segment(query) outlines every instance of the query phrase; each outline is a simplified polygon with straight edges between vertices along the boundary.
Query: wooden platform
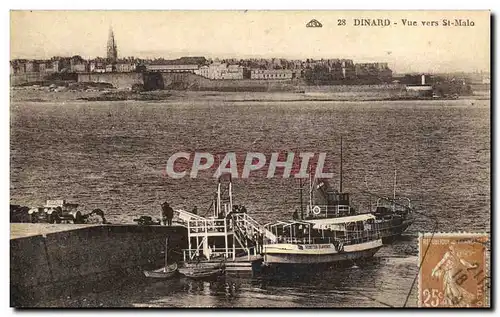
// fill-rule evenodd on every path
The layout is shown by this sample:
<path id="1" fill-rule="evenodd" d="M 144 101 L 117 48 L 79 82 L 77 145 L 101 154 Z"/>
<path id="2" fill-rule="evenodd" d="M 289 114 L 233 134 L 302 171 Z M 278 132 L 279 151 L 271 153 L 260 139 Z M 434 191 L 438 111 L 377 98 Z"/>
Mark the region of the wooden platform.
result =
<path id="1" fill-rule="evenodd" d="M 230 273 L 233 272 L 252 272 L 252 263 L 258 261 L 262 261 L 263 257 L 260 255 L 254 255 L 249 257 L 245 256 L 238 257 L 233 260 L 228 260 L 226 263 L 226 272 Z"/>

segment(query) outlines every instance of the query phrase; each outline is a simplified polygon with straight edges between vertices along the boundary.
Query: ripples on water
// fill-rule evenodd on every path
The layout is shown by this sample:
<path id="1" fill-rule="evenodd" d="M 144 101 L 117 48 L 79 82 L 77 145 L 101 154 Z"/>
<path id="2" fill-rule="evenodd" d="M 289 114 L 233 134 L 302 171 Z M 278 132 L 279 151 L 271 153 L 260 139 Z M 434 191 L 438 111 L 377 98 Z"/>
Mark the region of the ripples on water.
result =
<path id="1" fill-rule="evenodd" d="M 174 180 L 164 176 L 165 163 L 172 153 L 183 151 L 230 152 L 244 153 L 252 151 L 265 153 L 294 151 L 327 152 L 327 167 L 334 172 L 338 170 L 339 135 L 344 135 L 344 189 L 353 193 L 353 200 L 359 209 L 367 208 L 370 200 L 359 191 L 366 189 L 382 195 L 391 195 L 394 167 L 398 172 L 398 193 L 412 198 L 418 210 L 427 216 L 439 218 L 439 231 L 490 231 L 490 116 L 489 101 L 459 101 L 380 102 L 214 102 L 83 102 L 47 103 L 19 102 L 11 104 L 11 203 L 26 205 L 40 205 L 50 198 L 62 198 L 81 203 L 85 209 L 102 208 L 111 222 L 131 222 L 137 215 L 148 214 L 159 217 L 159 203 L 166 199 L 174 206 L 190 209 L 196 204 L 202 214 L 209 207 L 216 183 L 211 173 L 200 172 L 199 178 Z M 218 282 L 195 282 L 184 280 L 141 284 L 141 292 L 137 292 L 135 282 L 118 291 L 124 296 L 115 295 L 79 298 L 73 305 L 97 305 L 106 300 L 105 306 L 343 306 L 380 306 L 379 301 L 393 305 L 401 305 L 416 273 L 417 251 L 416 232 L 432 230 L 433 222 L 422 215 L 408 231 L 406 240 L 384 248 L 376 255 L 377 263 L 369 267 L 329 271 L 320 276 L 297 281 L 266 281 L 228 278 Z M 251 214 L 261 223 L 290 216 L 298 201 L 297 181 L 290 179 L 264 179 L 261 172 L 256 177 L 235 181 L 234 195 L 236 202 L 246 205 Z"/>
<path id="2" fill-rule="evenodd" d="M 182 277 L 169 280 L 156 280 L 141 278 L 124 280 L 121 285 L 110 290 L 85 294 L 41 303 L 45 307 L 63 306 L 80 307 L 243 307 L 390 307 L 401 307 L 410 291 L 409 307 L 416 304 L 416 291 L 409 288 L 416 274 L 417 256 L 396 256 L 387 252 L 392 247 L 388 247 L 367 264 L 346 268 L 333 268 L 300 273 L 295 275 L 256 277 L 237 277 L 228 275 L 212 281 L 197 281 Z"/>

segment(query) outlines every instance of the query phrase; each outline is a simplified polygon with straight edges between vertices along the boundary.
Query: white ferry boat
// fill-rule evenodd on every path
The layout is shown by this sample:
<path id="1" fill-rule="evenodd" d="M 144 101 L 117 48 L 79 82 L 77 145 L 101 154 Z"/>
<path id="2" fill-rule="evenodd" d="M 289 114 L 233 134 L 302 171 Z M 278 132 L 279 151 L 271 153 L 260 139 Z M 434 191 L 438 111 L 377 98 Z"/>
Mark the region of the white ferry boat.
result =
<path id="1" fill-rule="evenodd" d="M 372 257 L 383 245 L 374 215 L 368 214 L 341 217 L 309 220 L 280 221 L 264 227 L 278 237 L 276 241 L 266 241 L 263 247 L 264 265 L 277 265 L 290 264 L 294 265 L 332 263 L 358 260 Z"/>

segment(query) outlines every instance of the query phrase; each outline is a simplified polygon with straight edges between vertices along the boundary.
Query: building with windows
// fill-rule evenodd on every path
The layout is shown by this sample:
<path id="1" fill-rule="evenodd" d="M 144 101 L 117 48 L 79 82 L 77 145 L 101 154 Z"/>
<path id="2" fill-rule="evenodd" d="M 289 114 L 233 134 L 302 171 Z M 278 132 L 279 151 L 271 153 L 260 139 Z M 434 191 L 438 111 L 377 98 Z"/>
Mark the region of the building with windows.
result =
<path id="1" fill-rule="evenodd" d="M 383 80 L 392 80 L 392 70 L 388 67 L 388 63 L 355 63 L 355 69 L 356 77 L 361 79 L 366 78 L 377 78 Z"/>
<path id="2" fill-rule="evenodd" d="M 113 64 L 107 64 L 105 67 L 105 72 L 112 72 L 116 71 L 115 65 Z"/>
<path id="3" fill-rule="evenodd" d="M 36 65 L 35 61 L 27 61 L 25 64 L 25 72 L 28 73 L 34 72 L 38 71 L 37 67 L 37 63 Z"/>
<path id="4" fill-rule="evenodd" d="M 38 71 L 41 73 L 46 73 L 47 71 L 47 63 L 45 61 L 41 60 L 39 61 L 38 62 Z"/>
<path id="5" fill-rule="evenodd" d="M 224 74 L 223 72 L 223 79 L 230 79 L 239 80 L 244 78 L 244 67 L 243 67 L 239 65 L 228 65 Z"/>
<path id="6" fill-rule="evenodd" d="M 20 74 L 25 73 L 25 68 L 26 60 L 18 59 L 14 60 L 13 59 L 10 63 L 11 69 L 11 73 L 14 74 Z"/>
<path id="7" fill-rule="evenodd" d="M 137 67 L 136 63 L 132 62 L 118 62 L 116 65 L 116 71 L 119 72 L 132 72 L 136 71 L 136 67 Z"/>
<path id="8" fill-rule="evenodd" d="M 296 72 L 286 69 L 252 69 L 250 72 L 250 78 L 253 79 L 276 80 L 288 80 L 296 78 Z"/>
<path id="9" fill-rule="evenodd" d="M 76 55 L 78 56 L 73 56 L 70 60 L 70 71 L 73 72 L 87 72 L 88 70 L 88 62 L 82 58 L 83 57 Z"/>
<path id="10" fill-rule="evenodd" d="M 230 80 L 228 79 L 237 80 L 244 79 L 245 68 L 239 65 L 230 65 L 223 63 L 216 62 L 209 65 L 201 66 L 195 73 L 206 78 L 212 79 L 223 80 Z"/>
<path id="11" fill-rule="evenodd" d="M 146 71 L 161 72 L 170 72 L 187 73 L 185 72 L 191 73 L 195 73 L 199 68 L 199 66 L 194 64 L 188 65 L 163 64 L 150 64 L 146 65 Z"/>

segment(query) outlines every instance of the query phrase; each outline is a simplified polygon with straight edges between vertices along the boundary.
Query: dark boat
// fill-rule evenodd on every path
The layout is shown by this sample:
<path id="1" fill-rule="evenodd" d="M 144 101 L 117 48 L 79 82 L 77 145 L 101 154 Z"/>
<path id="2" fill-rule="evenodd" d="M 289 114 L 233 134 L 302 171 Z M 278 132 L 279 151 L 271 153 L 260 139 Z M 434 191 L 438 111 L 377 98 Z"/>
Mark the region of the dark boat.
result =
<path id="1" fill-rule="evenodd" d="M 183 263 L 183 265 L 178 268 L 179 273 L 189 278 L 194 279 L 203 279 L 216 277 L 225 273 L 225 261 L 215 262 L 211 261 L 203 262 L 199 262 L 187 263 Z"/>
<path id="2" fill-rule="evenodd" d="M 151 271 L 144 270 L 143 272 L 146 277 L 152 278 L 165 279 L 170 278 L 176 275 L 177 273 L 178 268 L 177 263 L 155 270 Z"/>
<path id="3" fill-rule="evenodd" d="M 393 197 L 393 199 L 385 198 L 380 198 L 377 200 L 377 204 L 372 214 L 376 217 L 382 237 L 384 243 L 389 243 L 401 236 L 404 231 L 413 223 L 414 219 L 412 211 L 411 202 L 409 198 L 401 197 Z"/>
<path id="4" fill-rule="evenodd" d="M 365 214 L 373 214 L 376 218 L 375 222 L 379 229 L 381 238 L 384 243 L 389 243 L 401 235 L 414 221 L 410 199 L 396 196 L 396 172 L 394 176 L 394 191 L 393 198 L 383 198 L 379 197 L 374 212 L 371 208 L 366 212 L 362 212 L 358 211 L 352 206 L 349 193 L 343 192 L 342 187 L 342 137 L 341 140 L 340 175 L 340 190 L 338 191 L 332 188 L 329 184 L 327 180 L 319 179 L 310 182 L 310 201 L 306 215 L 302 215 L 302 219 L 306 220 L 334 218 Z"/>
<path id="5" fill-rule="evenodd" d="M 389 198 L 378 198 L 375 210 L 368 210 L 368 212 L 361 212 L 355 209 L 351 203 L 349 193 L 339 192 L 331 188 L 326 180 L 318 180 L 316 186 L 314 203 L 308 207 L 304 220 L 333 218 L 364 214 L 373 214 L 376 218 L 375 222 L 378 226 L 383 243 L 389 243 L 401 235 L 414 221 L 410 199 L 401 197 Z"/>
<path id="6" fill-rule="evenodd" d="M 168 266 L 168 237 L 166 238 L 165 247 L 165 266 L 156 270 L 151 271 L 145 270 L 143 272 L 146 277 L 152 278 L 156 278 L 165 279 L 170 278 L 176 275 L 178 268 L 177 262 Z"/>

